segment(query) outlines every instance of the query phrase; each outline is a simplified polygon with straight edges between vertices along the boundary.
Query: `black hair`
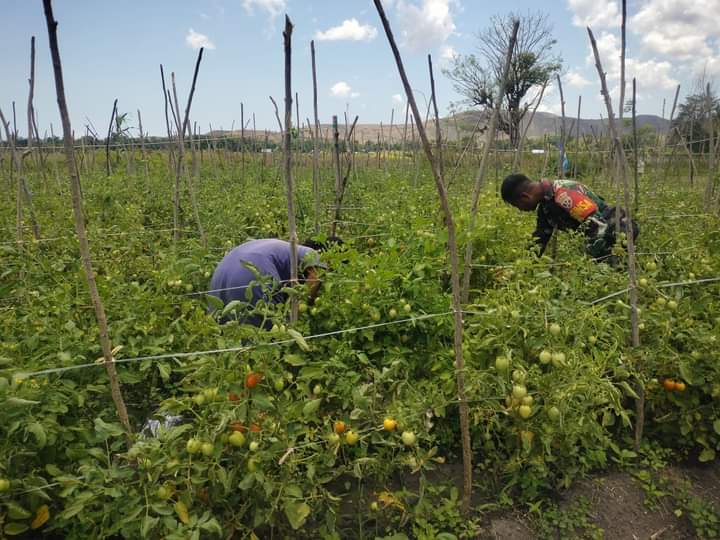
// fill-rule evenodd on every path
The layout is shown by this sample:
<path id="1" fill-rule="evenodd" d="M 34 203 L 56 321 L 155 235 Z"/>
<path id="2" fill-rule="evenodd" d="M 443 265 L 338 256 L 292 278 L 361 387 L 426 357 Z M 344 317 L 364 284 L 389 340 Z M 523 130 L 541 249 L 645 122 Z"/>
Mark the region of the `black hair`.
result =
<path id="1" fill-rule="evenodd" d="M 502 197 L 505 202 L 511 204 L 515 201 L 520 193 L 524 191 L 527 186 L 531 181 L 528 177 L 522 174 L 511 174 L 506 177 L 502 183 L 501 192 Z"/>
<path id="2" fill-rule="evenodd" d="M 323 241 L 310 238 L 302 242 L 301 245 L 308 247 L 316 251 L 325 251 L 335 246 L 340 246 L 344 243 L 340 237 L 334 236 L 329 236 Z"/>

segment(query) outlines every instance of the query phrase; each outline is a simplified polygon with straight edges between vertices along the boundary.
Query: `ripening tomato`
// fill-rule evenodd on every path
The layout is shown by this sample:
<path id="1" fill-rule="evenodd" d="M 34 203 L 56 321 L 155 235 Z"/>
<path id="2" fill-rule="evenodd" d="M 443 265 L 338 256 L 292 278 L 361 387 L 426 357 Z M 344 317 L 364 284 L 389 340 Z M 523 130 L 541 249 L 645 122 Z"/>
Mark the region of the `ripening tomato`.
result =
<path id="1" fill-rule="evenodd" d="M 346 429 L 346 425 L 345 422 L 341 421 L 338 421 L 334 422 L 334 432 L 338 434 L 340 434 L 345 433 Z"/>
<path id="2" fill-rule="evenodd" d="M 254 433 L 258 433 L 262 430 L 260 425 L 256 423 L 252 423 L 250 427 L 250 432 Z"/>
<path id="3" fill-rule="evenodd" d="M 262 378 L 262 374 L 255 372 L 251 372 L 246 375 L 245 380 L 245 386 L 249 389 L 253 389 L 258 386 Z"/>
<path id="4" fill-rule="evenodd" d="M 230 392 L 228 395 L 228 400 L 234 402 L 239 401 L 240 398 L 237 393 L 233 392 Z"/>
<path id="5" fill-rule="evenodd" d="M 243 433 L 247 432 L 247 428 L 242 422 L 238 421 L 235 421 L 230 423 L 230 429 L 235 432 L 239 432 Z"/>
<path id="6" fill-rule="evenodd" d="M 396 430 L 398 425 L 397 421 L 391 418 L 385 418 L 383 422 L 383 426 L 384 430 L 389 431 L 391 432 Z"/>
<path id="7" fill-rule="evenodd" d="M 351 446 L 356 444 L 358 442 L 359 438 L 359 437 L 356 433 L 352 431 L 348 431 L 345 435 L 345 440 L 347 444 Z"/>
<path id="8" fill-rule="evenodd" d="M 676 389 L 676 384 L 674 380 L 672 379 L 664 379 L 662 383 L 664 389 L 668 391 L 672 391 Z"/>
<path id="9" fill-rule="evenodd" d="M 686 384 L 682 381 L 678 381 L 676 382 L 675 383 L 675 388 L 674 388 L 676 391 L 683 392 L 686 390 Z"/>

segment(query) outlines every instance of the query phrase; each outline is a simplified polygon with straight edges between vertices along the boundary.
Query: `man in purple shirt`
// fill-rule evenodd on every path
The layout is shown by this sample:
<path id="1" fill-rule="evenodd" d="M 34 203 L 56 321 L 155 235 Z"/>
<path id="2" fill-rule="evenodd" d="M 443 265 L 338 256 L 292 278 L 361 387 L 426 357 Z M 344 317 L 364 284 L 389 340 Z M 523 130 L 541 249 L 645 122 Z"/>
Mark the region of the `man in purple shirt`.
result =
<path id="1" fill-rule="evenodd" d="M 211 280 L 210 293 L 221 300 L 226 305 L 235 300 L 245 302 L 252 308 L 261 299 L 268 303 L 280 303 L 286 301 L 286 295 L 279 292 L 282 287 L 287 286 L 290 279 L 291 267 L 291 259 L 290 242 L 278 239 L 260 239 L 248 241 L 236 247 L 226 254 L 215 270 Z M 317 268 L 325 266 L 320 261 L 319 253 L 310 247 L 297 245 L 298 267 L 298 280 L 310 284 L 310 303 L 317 297 L 321 283 L 317 275 Z M 263 320 L 258 314 L 247 317 L 241 317 L 242 322 L 260 326 Z M 220 322 L 226 322 L 234 317 L 225 316 Z"/>

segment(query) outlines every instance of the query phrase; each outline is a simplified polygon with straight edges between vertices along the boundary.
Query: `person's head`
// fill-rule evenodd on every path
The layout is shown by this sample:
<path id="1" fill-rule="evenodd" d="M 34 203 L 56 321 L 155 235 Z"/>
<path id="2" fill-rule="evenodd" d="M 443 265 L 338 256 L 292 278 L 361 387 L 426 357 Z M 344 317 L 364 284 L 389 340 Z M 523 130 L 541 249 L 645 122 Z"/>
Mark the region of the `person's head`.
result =
<path id="1" fill-rule="evenodd" d="M 501 189 L 501 194 L 504 201 L 509 204 L 523 211 L 532 211 L 536 209 L 542 198 L 542 190 L 540 183 L 532 181 L 526 176 L 522 174 L 511 174 L 504 179 Z"/>
<path id="2" fill-rule="evenodd" d="M 325 251 L 335 246 L 339 246 L 343 245 L 343 240 L 336 236 L 330 236 L 323 240 L 317 240 L 310 238 L 302 242 L 302 246 L 308 247 L 316 251 L 320 252 Z"/>

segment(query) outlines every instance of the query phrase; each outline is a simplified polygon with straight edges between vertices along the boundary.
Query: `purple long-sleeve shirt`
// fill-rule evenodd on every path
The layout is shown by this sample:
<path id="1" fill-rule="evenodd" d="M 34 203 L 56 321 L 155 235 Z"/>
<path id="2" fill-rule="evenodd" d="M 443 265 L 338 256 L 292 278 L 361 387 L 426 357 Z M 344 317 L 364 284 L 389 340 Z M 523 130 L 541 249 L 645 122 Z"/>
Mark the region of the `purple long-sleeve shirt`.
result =
<path id="1" fill-rule="evenodd" d="M 261 299 L 274 304 L 285 300 L 284 295 L 271 293 L 282 287 L 290 278 L 291 256 L 289 242 L 277 239 L 260 239 L 246 242 L 229 251 L 218 265 L 212 277 L 210 286 L 211 294 L 221 299 L 225 305 L 234 300 L 247 301 L 253 306 Z M 305 268 L 321 265 L 318 253 L 310 248 L 298 244 L 297 249 L 299 275 Z M 245 263 L 249 263 L 256 268 L 261 277 L 272 277 L 272 284 L 265 287 L 255 284 L 251 287 L 253 296 L 248 301 L 246 293 L 249 284 L 257 279 L 255 274 Z"/>

